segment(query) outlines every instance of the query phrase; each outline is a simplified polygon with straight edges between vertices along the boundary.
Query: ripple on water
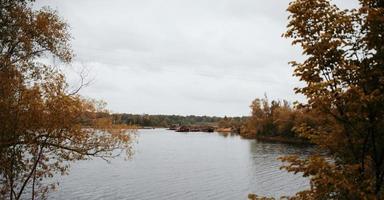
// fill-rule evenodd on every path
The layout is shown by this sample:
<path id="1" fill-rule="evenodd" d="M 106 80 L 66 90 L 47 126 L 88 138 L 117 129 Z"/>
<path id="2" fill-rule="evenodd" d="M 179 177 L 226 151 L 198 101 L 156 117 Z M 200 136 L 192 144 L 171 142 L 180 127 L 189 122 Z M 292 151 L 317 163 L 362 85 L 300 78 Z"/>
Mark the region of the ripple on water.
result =
<path id="1" fill-rule="evenodd" d="M 284 155 L 296 153 L 307 154 L 310 149 L 290 145 L 261 143 L 253 140 L 244 140 L 237 136 L 225 137 L 218 134 L 200 133 L 178 133 L 162 129 L 144 130 L 140 131 L 133 159 L 126 161 L 122 158 L 114 159 L 110 165 L 101 160 L 82 161 L 74 164 L 69 176 L 60 178 L 60 190 L 50 194 L 50 199 L 77 199 L 81 200 L 118 199 L 147 200 L 165 200 L 180 199 L 187 200 L 206 199 L 221 200 L 246 199 L 248 193 L 256 193 L 271 196 L 290 195 L 308 187 L 308 180 L 298 175 L 293 175 L 279 169 L 282 163 L 276 159 Z"/>

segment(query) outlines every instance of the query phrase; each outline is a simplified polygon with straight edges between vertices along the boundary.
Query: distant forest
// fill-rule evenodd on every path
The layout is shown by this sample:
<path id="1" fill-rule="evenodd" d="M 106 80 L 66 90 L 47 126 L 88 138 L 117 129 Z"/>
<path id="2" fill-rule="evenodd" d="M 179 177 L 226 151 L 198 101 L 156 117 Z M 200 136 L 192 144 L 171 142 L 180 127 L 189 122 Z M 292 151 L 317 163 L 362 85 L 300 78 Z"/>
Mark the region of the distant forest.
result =
<path id="1" fill-rule="evenodd" d="M 274 100 L 270 101 L 267 97 L 262 98 L 257 98 L 250 104 L 251 112 L 251 116 L 235 117 L 198 116 L 192 115 L 187 116 L 171 115 L 127 114 L 112 114 L 112 119 L 113 123 L 118 124 L 134 125 L 140 128 L 144 127 L 165 128 L 172 128 L 186 126 L 194 127 L 201 126 L 211 127 L 220 132 L 230 132 L 239 134 L 245 138 L 256 139 L 254 138 L 265 140 L 283 142 L 306 143 L 309 141 L 299 137 L 296 133 L 296 129 L 300 127 L 301 124 L 305 124 L 309 127 L 314 128 L 316 119 L 319 121 L 319 119 L 314 112 L 310 112 L 306 109 L 299 106 L 292 106 L 287 100 Z"/>
<path id="2" fill-rule="evenodd" d="M 237 124 L 239 125 L 249 117 L 220 117 L 212 116 L 214 117 L 206 116 L 199 116 L 191 115 L 187 116 L 173 115 L 164 115 L 134 114 L 112 114 L 114 124 L 121 124 L 136 125 L 142 127 L 160 127 L 167 128 L 173 126 L 179 126 L 184 125 L 188 126 L 193 125 L 203 125 L 219 127 L 229 127 L 234 126 Z"/>

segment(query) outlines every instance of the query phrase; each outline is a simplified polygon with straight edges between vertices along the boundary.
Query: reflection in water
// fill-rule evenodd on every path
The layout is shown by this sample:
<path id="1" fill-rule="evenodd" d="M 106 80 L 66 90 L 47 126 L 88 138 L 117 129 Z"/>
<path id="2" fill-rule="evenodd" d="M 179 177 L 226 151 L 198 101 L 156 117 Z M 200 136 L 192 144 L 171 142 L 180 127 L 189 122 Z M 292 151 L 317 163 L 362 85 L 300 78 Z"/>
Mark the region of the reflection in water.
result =
<path id="1" fill-rule="evenodd" d="M 278 158 L 286 155 L 290 155 L 297 154 L 303 156 L 308 156 L 313 149 L 313 148 L 306 146 L 302 146 L 287 144 L 273 143 L 259 142 L 255 140 L 249 140 L 250 156 L 253 163 L 249 166 L 251 166 L 252 177 L 256 178 L 252 181 L 256 187 L 254 189 L 255 193 L 260 194 L 271 196 L 280 196 L 295 193 L 292 191 L 299 191 L 308 186 L 309 182 L 305 179 L 299 175 L 292 174 L 280 169 L 282 162 L 280 162 Z"/>
<path id="2" fill-rule="evenodd" d="M 208 199 L 226 199 L 230 200 L 237 199 L 246 199 L 248 193 L 256 193 L 271 196 L 290 195 L 309 186 L 307 180 L 298 175 L 294 175 L 278 169 L 282 163 L 276 159 L 281 156 L 294 153 L 307 154 L 310 149 L 297 147 L 290 145 L 262 143 L 254 140 L 246 140 L 232 134 L 198 133 L 178 133 L 161 129 L 141 130 L 138 136 L 138 143 L 135 147 L 135 154 L 131 160 L 117 159 L 108 164 L 101 160 L 94 160 L 75 163 L 69 176 L 61 177 L 60 190 L 50 195 L 49 199 L 123 199 L 158 200 L 181 199 L 185 200 Z"/>
<path id="3" fill-rule="evenodd" d="M 219 132 L 215 134 L 225 137 L 231 136 L 232 137 L 237 136 L 237 134 L 236 133 L 228 132 Z"/>

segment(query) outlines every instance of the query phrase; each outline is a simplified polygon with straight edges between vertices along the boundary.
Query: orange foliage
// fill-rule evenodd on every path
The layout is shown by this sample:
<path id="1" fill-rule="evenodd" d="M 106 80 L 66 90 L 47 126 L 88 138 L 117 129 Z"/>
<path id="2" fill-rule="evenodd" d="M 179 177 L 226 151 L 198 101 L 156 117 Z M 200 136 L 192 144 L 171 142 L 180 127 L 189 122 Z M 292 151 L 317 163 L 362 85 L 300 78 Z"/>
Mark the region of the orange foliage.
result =
<path id="1" fill-rule="evenodd" d="M 44 184 L 44 179 L 51 177 L 56 173 L 66 174 L 71 161 L 86 159 L 93 157 L 99 157 L 106 159 L 114 157 L 124 150 L 130 156 L 130 147 L 131 136 L 124 126 L 114 126 L 109 115 L 101 116 L 97 113 L 107 112 L 97 106 L 96 102 L 85 99 L 78 95 L 69 92 L 64 75 L 55 67 L 38 62 L 38 59 L 48 55 L 53 56 L 64 62 L 71 62 L 72 53 L 68 43 L 69 37 L 66 24 L 59 18 L 55 12 L 48 9 L 32 10 L 30 1 L 15 0 L 17 1 L 0 0 L 0 21 L 1 25 L 0 32 L 0 169 L 0 199 L 20 199 L 26 192 L 27 188 L 31 198 L 44 198 L 45 193 L 55 185 Z"/>
<path id="2" fill-rule="evenodd" d="M 297 193 L 292 199 L 384 199 L 384 73 L 384 0 L 360 0 L 358 9 L 342 10 L 328 0 L 295 0 L 289 4 L 288 10 L 291 14 L 289 18 L 288 29 L 284 36 L 293 39 L 293 44 L 301 46 L 306 59 L 304 62 L 290 62 L 294 68 L 294 75 L 306 84 L 301 88 L 297 88 L 296 92 L 303 94 L 307 97 L 308 103 L 302 106 L 317 114 L 316 126 L 310 126 L 302 125 L 296 128 L 301 135 L 308 138 L 327 153 L 327 160 L 321 155 L 314 155 L 304 160 L 294 156 L 281 159 L 287 163 L 283 168 L 295 173 L 300 172 L 311 179 L 311 186 L 309 190 Z"/>

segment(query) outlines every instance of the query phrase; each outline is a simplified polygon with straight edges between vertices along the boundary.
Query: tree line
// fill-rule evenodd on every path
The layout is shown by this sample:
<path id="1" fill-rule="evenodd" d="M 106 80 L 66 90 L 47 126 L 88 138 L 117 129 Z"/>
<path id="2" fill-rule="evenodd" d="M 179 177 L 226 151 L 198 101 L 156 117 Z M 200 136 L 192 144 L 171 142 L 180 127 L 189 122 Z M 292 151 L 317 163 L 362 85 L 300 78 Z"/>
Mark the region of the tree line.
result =
<path id="1" fill-rule="evenodd" d="M 298 106 L 294 106 L 286 100 L 275 100 L 269 101 L 268 97 L 256 98 L 251 105 L 251 116 L 233 117 L 202 116 L 188 115 L 190 116 L 170 115 L 129 114 L 111 114 L 111 116 L 113 123 L 131 125 L 139 127 L 168 128 L 180 126 L 210 126 L 216 128 L 216 130 L 223 130 L 237 133 L 245 138 L 252 139 L 260 139 L 281 142 L 304 143 L 309 143 L 308 140 L 298 135 L 295 130 L 300 125 L 304 123 L 309 126 L 314 127 L 316 124 L 316 116 L 307 109 Z"/>
<path id="2" fill-rule="evenodd" d="M 190 116 L 170 115 L 158 115 L 140 114 L 142 115 L 136 114 L 112 114 L 113 123 L 120 124 L 135 125 L 141 127 L 151 127 L 168 128 L 172 126 L 182 126 L 201 125 L 219 127 L 227 128 L 230 127 L 235 126 L 235 124 L 239 124 L 248 117 L 232 117 L 202 116 L 188 115 Z"/>
<path id="3" fill-rule="evenodd" d="M 304 123 L 313 127 L 315 126 L 316 117 L 307 109 L 292 106 L 287 100 L 275 100 L 269 101 L 267 97 L 262 98 L 256 98 L 251 105 L 251 116 L 235 117 L 198 116 L 192 115 L 187 116 L 173 115 L 125 114 L 111 114 L 114 123 L 132 125 L 140 127 L 167 128 L 178 126 L 211 126 L 217 128 L 217 130 L 229 130 L 234 133 L 238 133 L 245 138 L 252 139 L 264 139 L 283 142 L 299 142 L 304 143 L 309 141 L 295 134 L 295 128 Z"/>

